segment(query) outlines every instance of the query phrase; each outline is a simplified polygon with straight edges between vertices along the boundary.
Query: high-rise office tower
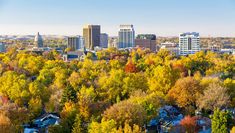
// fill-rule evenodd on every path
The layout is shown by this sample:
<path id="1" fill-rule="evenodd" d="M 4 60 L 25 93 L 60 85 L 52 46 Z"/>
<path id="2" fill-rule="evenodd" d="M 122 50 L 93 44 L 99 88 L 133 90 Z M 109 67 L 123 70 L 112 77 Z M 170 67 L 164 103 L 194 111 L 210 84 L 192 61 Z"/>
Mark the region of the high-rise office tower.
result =
<path id="1" fill-rule="evenodd" d="M 39 33 L 39 31 L 35 37 L 34 42 L 35 47 L 41 48 L 42 46 L 43 48 L 43 41 L 42 37 Z"/>
<path id="2" fill-rule="evenodd" d="M 135 45 L 139 47 L 147 48 L 154 52 L 156 51 L 156 35 L 152 34 L 141 34 L 137 35 L 137 36 L 135 40 Z"/>
<path id="3" fill-rule="evenodd" d="M 84 47 L 84 42 L 85 42 L 83 37 L 81 36 L 75 36 L 73 37 L 68 37 L 67 40 L 67 48 L 69 48 L 74 51 L 75 50 L 83 49 Z"/>
<path id="4" fill-rule="evenodd" d="M 186 55 L 193 54 L 200 51 L 200 38 L 199 33 L 193 32 L 192 33 L 188 32 L 186 33 L 181 33 L 179 36 L 179 45 L 180 53 L 178 54 L 182 55 Z"/>
<path id="5" fill-rule="evenodd" d="M 119 41 L 118 48 L 122 48 L 135 47 L 135 33 L 133 25 L 120 25 L 119 34 Z"/>
<path id="6" fill-rule="evenodd" d="M 108 46 L 108 34 L 104 33 L 101 33 L 100 36 L 100 47 L 105 48 L 109 47 Z"/>
<path id="7" fill-rule="evenodd" d="M 91 50 L 95 49 L 93 48 L 100 45 L 100 25 L 88 25 L 84 27 L 83 30 L 83 36 L 85 40 L 85 47 L 89 49 L 93 49 Z"/>

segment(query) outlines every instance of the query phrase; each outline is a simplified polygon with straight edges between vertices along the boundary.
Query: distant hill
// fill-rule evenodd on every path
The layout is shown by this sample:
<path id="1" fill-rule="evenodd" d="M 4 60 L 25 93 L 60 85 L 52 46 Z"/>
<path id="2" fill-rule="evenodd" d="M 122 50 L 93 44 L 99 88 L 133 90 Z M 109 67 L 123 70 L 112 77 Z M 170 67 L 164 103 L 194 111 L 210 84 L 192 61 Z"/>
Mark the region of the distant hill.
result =
<path id="1" fill-rule="evenodd" d="M 34 39 L 35 35 L 0 35 L 0 39 L 6 40 L 4 39 L 11 40 L 30 40 Z M 42 35 L 43 39 L 63 39 L 68 37 L 69 36 L 55 35 Z"/>

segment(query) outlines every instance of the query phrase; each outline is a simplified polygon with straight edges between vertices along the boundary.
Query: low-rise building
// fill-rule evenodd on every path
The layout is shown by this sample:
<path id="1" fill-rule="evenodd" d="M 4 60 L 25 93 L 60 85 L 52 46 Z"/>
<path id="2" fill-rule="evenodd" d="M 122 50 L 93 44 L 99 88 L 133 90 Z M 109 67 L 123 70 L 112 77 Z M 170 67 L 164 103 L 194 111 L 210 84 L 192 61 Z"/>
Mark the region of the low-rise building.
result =
<path id="1" fill-rule="evenodd" d="M 108 40 L 108 48 L 112 48 L 113 47 L 118 48 L 118 38 L 116 37 L 110 37 Z"/>
<path id="2" fill-rule="evenodd" d="M 84 60 L 85 58 L 86 53 L 83 51 L 70 51 L 72 52 L 67 52 L 67 53 L 62 56 L 64 57 L 62 57 L 65 62 L 69 62 L 75 60 Z"/>
<path id="3" fill-rule="evenodd" d="M 168 49 L 166 50 L 170 51 L 171 54 L 175 54 L 177 57 L 179 54 L 180 50 L 178 46 L 178 44 L 170 42 L 164 42 L 166 43 L 161 43 L 160 45 L 160 49 Z"/>

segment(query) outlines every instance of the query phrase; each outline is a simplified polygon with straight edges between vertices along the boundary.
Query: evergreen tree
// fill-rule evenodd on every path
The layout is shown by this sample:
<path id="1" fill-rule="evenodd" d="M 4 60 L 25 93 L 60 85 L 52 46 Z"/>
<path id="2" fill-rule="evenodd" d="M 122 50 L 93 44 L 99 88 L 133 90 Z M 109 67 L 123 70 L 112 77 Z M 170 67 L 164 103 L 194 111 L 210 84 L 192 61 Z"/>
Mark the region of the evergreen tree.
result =
<path id="1" fill-rule="evenodd" d="M 77 133 L 86 132 L 86 129 L 84 129 L 85 127 L 84 128 L 83 123 L 82 116 L 79 114 L 77 114 L 75 120 L 73 127 L 72 133 Z"/>
<path id="2" fill-rule="evenodd" d="M 231 118 L 230 113 L 226 111 L 221 111 L 218 109 L 217 108 L 214 112 L 214 113 L 212 117 L 212 133 L 228 133 L 229 130 L 228 130 Z"/>
<path id="3" fill-rule="evenodd" d="M 76 92 L 72 86 L 71 85 L 67 85 L 67 86 L 63 91 L 61 103 L 62 105 L 66 102 L 71 101 L 76 102 L 77 98 L 77 96 Z"/>

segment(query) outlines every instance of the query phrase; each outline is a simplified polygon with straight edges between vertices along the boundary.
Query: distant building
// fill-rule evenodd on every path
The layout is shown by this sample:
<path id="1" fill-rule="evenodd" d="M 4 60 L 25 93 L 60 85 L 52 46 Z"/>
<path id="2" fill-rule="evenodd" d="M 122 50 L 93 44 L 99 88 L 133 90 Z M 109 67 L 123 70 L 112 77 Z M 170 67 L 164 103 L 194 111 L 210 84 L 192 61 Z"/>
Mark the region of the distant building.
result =
<path id="1" fill-rule="evenodd" d="M 93 48 L 100 45 L 100 25 L 88 25 L 84 27 L 83 30 L 83 36 L 85 40 L 85 47 L 92 50 L 95 49 Z"/>
<path id="2" fill-rule="evenodd" d="M 220 52 L 222 54 L 230 54 L 235 55 L 235 49 L 221 49 Z"/>
<path id="3" fill-rule="evenodd" d="M 112 48 L 113 47 L 118 48 L 118 38 L 116 37 L 110 37 L 108 40 L 108 48 Z"/>
<path id="4" fill-rule="evenodd" d="M 101 33 L 100 36 L 100 47 L 103 48 L 108 48 L 108 34 L 104 33 Z"/>
<path id="5" fill-rule="evenodd" d="M 133 25 L 120 25 L 119 34 L 119 41 L 118 48 L 128 48 L 135 47 L 135 31 Z"/>
<path id="6" fill-rule="evenodd" d="M 5 52 L 6 51 L 5 44 L 1 42 L 0 43 L 0 52 Z"/>
<path id="7" fill-rule="evenodd" d="M 83 37 L 79 36 L 74 36 L 76 37 L 68 37 L 67 42 L 67 48 L 69 48 L 73 51 L 77 50 L 82 49 L 84 48 L 84 44 L 85 42 Z"/>
<path id="8" fill-rule="evenodd" d="M 181 33 L 179 36 L 179 45 L 180 53 L 178 54 L 183 55 L 195 54 L 195 53 L 200 51 L 200 38 L 199 33 L 193 32 L 192 33 L 188 32 L 186 33 Z"/>
<path id="9" fill-rule="evenodd" d="M 179 49 L 178 44 L 170 42 L 165 42 L 160 44 L 160 49 L 168 49 L 166 50 L 170 51 L 171 54 L 175 54 L 177 57 L 179 54 Z"/>
<path id="10" fill-rule="evenodd" d="M 67 53 L 62 56 L 64 57 L 62 57 L 65 62 L 69 62 L 75 60 L 84 60 L 86 55 L 87 54 L 83 51 L 73 51 L 71 52 L 67 52 Z"/>
<path id="11" fill-rule="evenodd" d="M 35 47 L 41 48 L 42 46 L 43 48 L 43 41 L 42 37 L 39 33 L 39 31 L 35 37 L 34 42 Z"/>
<path id="12" fill-rule="evenodd" d="M 140 47 L 147 48 L 154 52 L 156 51 L 156 35 L 152 34 L 141 34 L 137 36 L 135 40 L 135 46 Z"/>

